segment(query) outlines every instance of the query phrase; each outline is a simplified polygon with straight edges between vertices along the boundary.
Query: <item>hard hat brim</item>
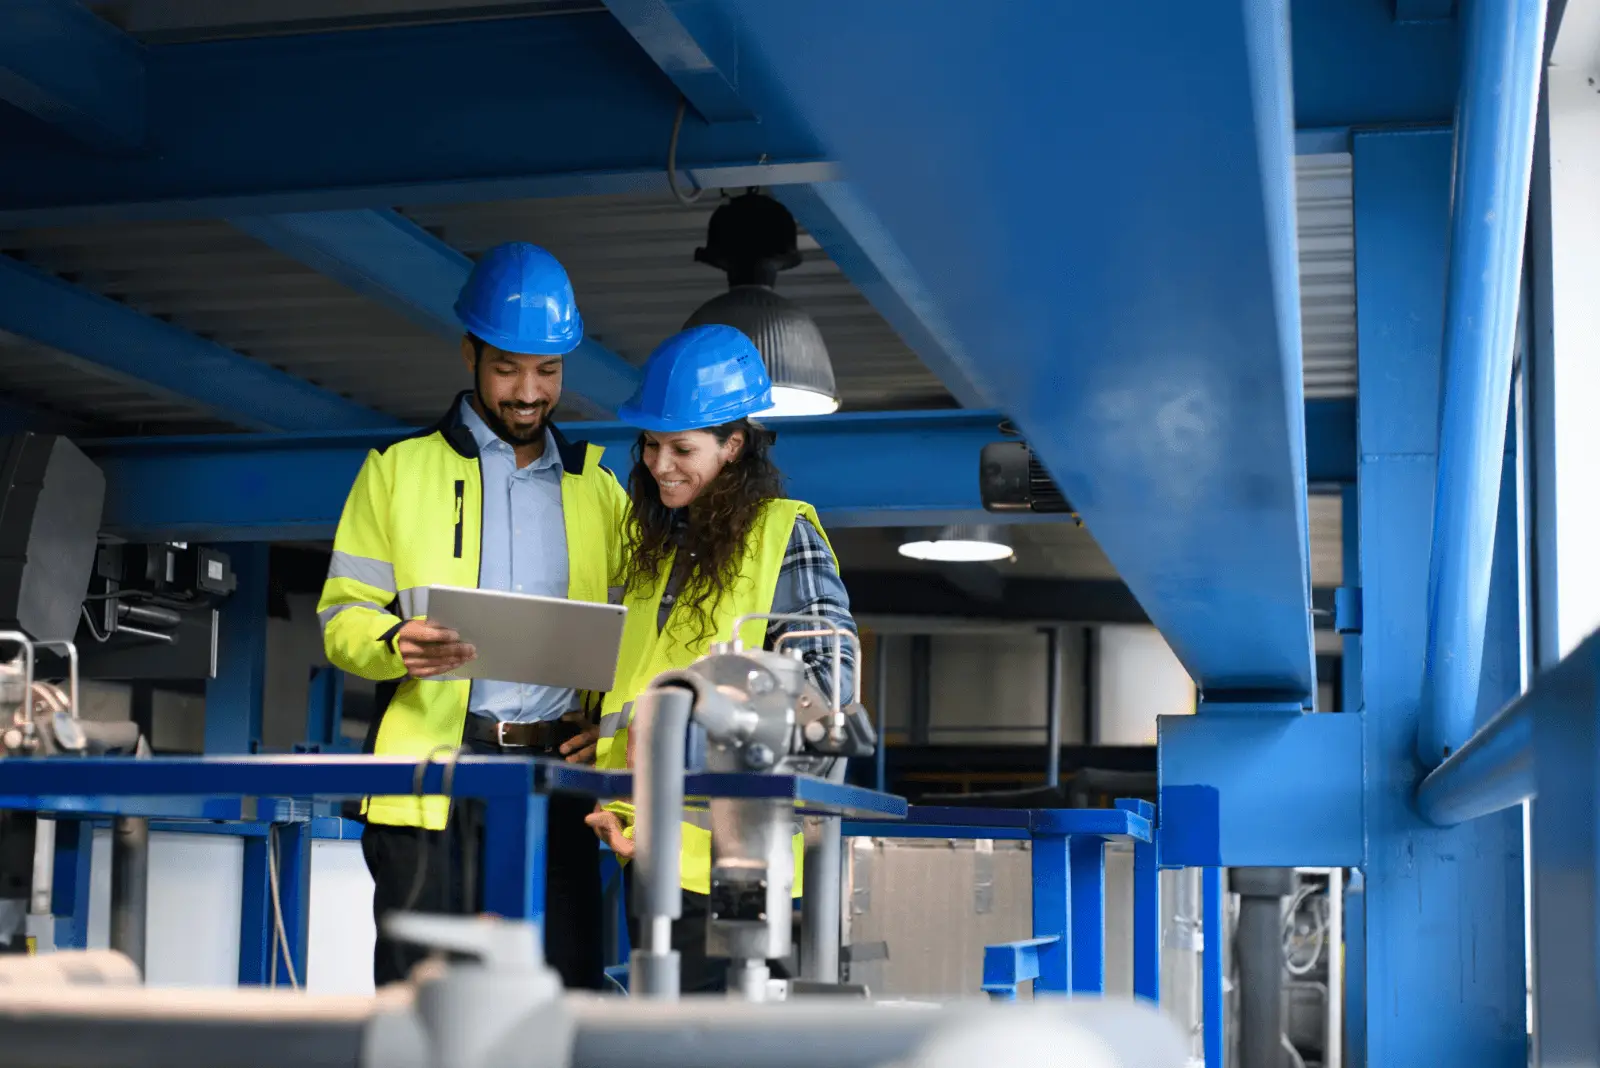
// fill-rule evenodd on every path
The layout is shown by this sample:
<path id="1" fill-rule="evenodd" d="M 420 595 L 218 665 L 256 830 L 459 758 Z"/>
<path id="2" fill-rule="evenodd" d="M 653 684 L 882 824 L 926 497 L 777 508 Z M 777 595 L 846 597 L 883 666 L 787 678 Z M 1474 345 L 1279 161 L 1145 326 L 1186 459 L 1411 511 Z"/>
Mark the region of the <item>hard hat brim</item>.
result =
<path id="1" fill-rule="evenodd" d="M 517 337 L 497 330 L 463 308 L 458 304 L 455 309 L 459 320 L 467 331 L 498 349 L 516 355 L 567 356 L 582 344 L 585 334 L 581 314 L 575 311 L 573 318 L 574 329 L 568 335 L 534 340 Z"/>

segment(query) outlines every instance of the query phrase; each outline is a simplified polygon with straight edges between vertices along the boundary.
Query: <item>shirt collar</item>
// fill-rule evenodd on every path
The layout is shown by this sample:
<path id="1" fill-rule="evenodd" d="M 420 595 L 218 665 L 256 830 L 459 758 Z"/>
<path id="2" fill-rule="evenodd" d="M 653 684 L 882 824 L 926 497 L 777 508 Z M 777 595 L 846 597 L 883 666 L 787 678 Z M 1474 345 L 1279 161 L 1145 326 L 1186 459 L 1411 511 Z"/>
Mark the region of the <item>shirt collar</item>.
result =
<path id="1" fill-rule="evenodd" d="M 471 403 L 471 394 L 467 394 L 459 401 L 462 420 L 478 446 L 480 453 L 496 450 L 514 454 L 512 447 L 490 428 Z M 545 449 L 540 458 L 523 470 L 563 469 L 557 442 L 548 425 L 545 430 Z"/>

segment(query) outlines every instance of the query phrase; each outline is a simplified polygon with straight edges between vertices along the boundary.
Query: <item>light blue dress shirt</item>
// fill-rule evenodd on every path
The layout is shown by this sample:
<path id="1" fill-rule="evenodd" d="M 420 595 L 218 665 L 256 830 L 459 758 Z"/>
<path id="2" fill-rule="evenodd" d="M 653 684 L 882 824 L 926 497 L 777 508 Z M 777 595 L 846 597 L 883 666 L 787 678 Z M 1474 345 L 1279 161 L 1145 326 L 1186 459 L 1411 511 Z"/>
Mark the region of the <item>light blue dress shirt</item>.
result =
<path id="1" fill-rule="evenodd" d="M 480 588 L 566 598 L 568 593 L 569 563 L 561 489 L 563 469 L 554 437 L 547 429 L 544 454 L 535 462 L 519 470 L 512 446 L 496 436 L 465 397 L 461 400 L 462 416 L 479 447 L 483 494 Z M 473 681 L 468 710 L 510 723 L 555 720 L 576 705 L 573 690 L 484 680 Z"/>

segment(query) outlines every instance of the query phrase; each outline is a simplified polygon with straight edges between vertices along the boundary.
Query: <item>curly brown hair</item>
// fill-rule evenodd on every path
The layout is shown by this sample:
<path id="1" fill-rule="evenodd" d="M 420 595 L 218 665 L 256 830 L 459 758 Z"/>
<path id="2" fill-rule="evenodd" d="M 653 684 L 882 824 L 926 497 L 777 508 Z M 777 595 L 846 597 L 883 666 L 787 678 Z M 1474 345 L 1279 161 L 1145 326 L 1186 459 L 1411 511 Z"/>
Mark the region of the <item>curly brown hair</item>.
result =
<path id="1" fill-rule="evenodd" d="M 675 606 L 682 606 L 693 624 L 693 644 L 705 644 L 715 637 L 714 615 L 721 599 L 739 578 L 740 559 L 745 541 L 766 502 L 783 495 L 783 477 L 770 456 L 775 434 L 746 419 L 708 429 L 722 446 L 737 432 L 743 431 L 744 444 L 737 457 L 727 464 L 686 509 L 686 522 L 660 501 L 659 487 L 642 458 L 647 436 L 641 433 L 633 448 L 634 465 L 628 482 L 632 508 L 625 532 L 624 585 L 630 594 L 650 588 L 675 552 L 682 551 L 674 566 L 692 568 L 682 581 Z"/>

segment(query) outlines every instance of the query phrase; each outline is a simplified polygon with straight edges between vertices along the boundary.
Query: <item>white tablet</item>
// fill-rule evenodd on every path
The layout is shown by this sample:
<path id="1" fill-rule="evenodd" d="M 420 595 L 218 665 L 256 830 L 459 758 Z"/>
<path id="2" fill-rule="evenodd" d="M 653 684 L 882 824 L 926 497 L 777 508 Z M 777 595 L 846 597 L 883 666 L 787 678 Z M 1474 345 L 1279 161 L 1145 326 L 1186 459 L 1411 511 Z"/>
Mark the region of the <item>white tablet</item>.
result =
<path id="1" fill-rule="evenodd" d="M 428 620 L 451 628 L 478 651 L 476 658 L 454 671 L 434 678 L 442 680 L 479 679 L 606 692 L 614 685 L 626 607 L 510 592 L 441 586 L 431 586 L 425 610 Z"/>

